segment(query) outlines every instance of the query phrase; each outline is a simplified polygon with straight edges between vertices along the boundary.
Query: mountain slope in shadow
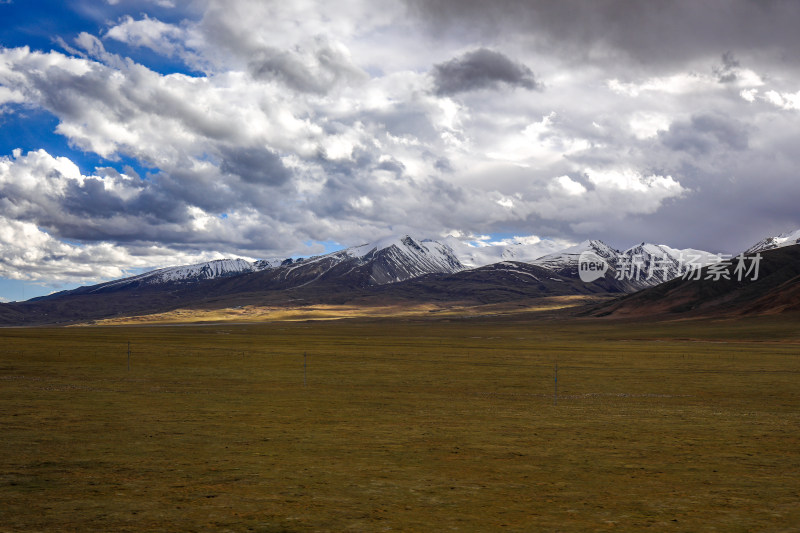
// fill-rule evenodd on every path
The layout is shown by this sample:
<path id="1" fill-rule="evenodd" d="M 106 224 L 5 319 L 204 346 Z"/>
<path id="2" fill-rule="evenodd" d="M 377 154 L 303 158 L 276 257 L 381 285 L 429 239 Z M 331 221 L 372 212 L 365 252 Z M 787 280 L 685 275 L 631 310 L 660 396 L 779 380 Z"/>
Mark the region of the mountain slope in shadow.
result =
<path id="1" fill-rule="evenodd" d="M 665 315 L 672 316 L 733 316 L 800 311 L 800 244 L 760 252 L 757 279 L 752 272 L 739 280 L 736 268 L 738 261 L 735 257 L 723 267 L 724 273 L 718 277 L 710 268 L 704 268 L 700 273 L 700 279 L 677 279 L 625 296 L 591 309 L 587 314 L 591 316 L 636 317 Z M 749 268 L 759 255 L 749 254 L 745 263 Z"/>

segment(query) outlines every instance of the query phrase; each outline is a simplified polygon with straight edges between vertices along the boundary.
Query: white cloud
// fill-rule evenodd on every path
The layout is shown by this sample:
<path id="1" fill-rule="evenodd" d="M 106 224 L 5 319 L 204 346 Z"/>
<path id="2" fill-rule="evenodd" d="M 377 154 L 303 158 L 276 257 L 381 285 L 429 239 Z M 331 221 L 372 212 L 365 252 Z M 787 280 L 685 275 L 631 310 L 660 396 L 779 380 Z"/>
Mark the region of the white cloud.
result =
<path id="1" fill-rule="evenodd" d="M 496 201 L 497 204 L 507 209 L 511 209 L 514 207 L 514 203 L 512 199 L 507 197 L 502 197 L 497 200 Z"/>
<path id="2" fill-rule="evenodd" d="M 564 193 L 570 196 L 578 196 L 586 193 L 587 191 L 586 187 L 582 184 L 572 179 L 568 176 L 565 175 L 553 178 L 548 186 L 548 188 L 552 194 Z"/>
<path id="3" fill-rule="evenodd" d="M 25 97 L 21 92 L 13 90 L 3 86 L 0 86 L 0 106 L 10 103 L 21 103 L 25 101 Z"/>
<path id="4" fill-rule="evenodd" d="M 166 23 L 145 16 L 141 20 L 135 20 L 130 16 L 124 17 L 119 23 L 108 30 L 104 37 L 123 42 L 135 47 L 145 47 L 167 56 L 179 55 L 186 52 L 183 44 L 188 36 L 186 30 L 176 25 Z"/>
<path id="5" fill-rule="evenodd" d="M 597 189 L 652 193 L 660 199 L 681 194 L 685 191 L 677 181 L 670 176 L 651 175 L 645 176 L 630 169 L 618 169 L 604 170 L 586 169 L 585 172 L 590 182 L 594 184 Z"/>
<path id="6" fill-rule="evenodd" d="M 655 137 L 659 131 L 668 129 L 671 121 L 668 116 L 662 113 L 642 111 L 640 112 L 635 112 L 631 117 L 629 121 L 629 125 L 632 132 L 637 139 L 645 139 Z"/>
<path id="7" fill-rule="evenodd" d="M 756 94 L 758 93 L 758 89 L 744 89 L 740 91 L 740 96 L 745 100 L 749 102 L 754 102 L 756 98 Z"/>
<path id="8" fill-rule="evenodd" d="M 766 91 L 763 97 L 765 101 L 777 107 L 788 110 L 795 110 L 800 109 L 800 90 L 796 93 L 779 92 L 774 90 Z"/>
<path id="9" fill-rule="evenodd" d="M 718 89 L 718 83 L 713 77 L 690 72 L 683 72 L 666 76 L 649 78 L 639 82 L 623 82 L 618 79 L 608 80 L 607 85 L 615 93 L 632 97 L 637 97 L 647 92 L 662 93 L 677 95 L 681 95 Z"/>
<path id="10" fill-rule="evenodd" d="M 559 176 L 548 181 L 547 195 L 528 202 L 528 208 L 543 218 L 552 220 L 575 221 L 585 224 L 595 221 L 604 223 L 623 220 L 632 215 L 649 214 L 656 212 L 666 200 L 679 198 L 689 192 L 671 176 L 645 175 L 631 169 L 621 168 L 594 169 L 588 167 L 583 173 L 587 182 L 587 186 L 567 176 Z"/>
<path id="11" fill-rule="evenodd" d="M 122 246 L 101 242 L 88 245 L 68 244 L 53 237 L 32 223 L 19 221 L 0 215 L 0 277 L 11 279 L 56 282 L 98 282 L 105 279 L 121 277 L 139 268 L 191 263 L 221 258 L 220 253 L 186 253 L 162 248 L 142 249 L 143 255 L 138 255 Z"/>
<path id="12" fill-rule="evenodd" d="M 496 145 L 485 155 L 492 159 L 516 163 L 524 163 L 528 166 L 533 163 L 539 165 L 550 164 L 564 157 L 590 148 L 591 144 L 587 140 L 566 135 L 558 130 L 554 125 L 558 113 L 551 112 L 536 122 L 532 122 L 524 127 L 521 132 L 515 132 L 499 138 Z"/>

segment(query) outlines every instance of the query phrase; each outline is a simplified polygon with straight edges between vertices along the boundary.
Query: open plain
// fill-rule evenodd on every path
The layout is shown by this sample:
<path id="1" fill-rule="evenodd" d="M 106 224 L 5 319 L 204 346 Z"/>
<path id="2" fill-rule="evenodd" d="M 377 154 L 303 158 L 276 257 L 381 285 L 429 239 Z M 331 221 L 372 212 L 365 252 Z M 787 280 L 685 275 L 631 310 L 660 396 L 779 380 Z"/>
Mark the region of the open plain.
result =
<path id="1" fill-rule="evenodd" d="M 541 319 L 521 314 L 497 317 L 408 319 L 369 318 L 265 323 L 1 329 L 0 340 L 0 531 L 477 531 L 595 531 L 618 530 L 688 531 L 800 531 L 800 326 L 796 316 L 664 322 Z"/>

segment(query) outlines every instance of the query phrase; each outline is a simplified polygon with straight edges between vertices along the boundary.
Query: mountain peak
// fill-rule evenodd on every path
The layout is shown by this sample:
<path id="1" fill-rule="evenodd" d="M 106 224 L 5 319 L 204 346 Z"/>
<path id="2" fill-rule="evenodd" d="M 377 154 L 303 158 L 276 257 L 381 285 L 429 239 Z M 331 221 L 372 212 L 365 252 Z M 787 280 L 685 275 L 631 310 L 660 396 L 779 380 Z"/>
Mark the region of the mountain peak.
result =
<path id="1" fill-rule="evenodd" d="M 562 255 L 573 255 L 577 256 L 584 252 L 590 251 L 596 253 L 602 257 L 609 257 L 613 255 L 619 254 L 619 252 L 602 241 L 598 239 L 592 239 L 588 240 L 585 240 L 578 244 L 540 258 L 534 262 L 537 263 L 541 260 L 547 261 Z"/>
<path id="2" fill-rule="evenodd" d="M 119 284 L 135 282 L 135 283 L 148 285 L 181 281 L 194 281 L 211 279 L 251 272 L 255 270 L 254 264 L 242 258 L 231 259 L 227 258 L 186 265 L 162 268 L 131 277 L 103 284 L 99 287 L 112 287 Z"/>
<path id="3" fill-rule="evenodd" d="M 454 273 L 465 269 L 450 247 L 432 239 L 418 239 L 406 234 L 402 236 L 394 236 L 381 239 L 373 243 L 345 250 L 345 255 L 362 260 L 370 258 L 374 261 L 370 278 L 374 284 L 382 284 L 391 283 L 431 273 Z"/>
<path id="4" fill-rule="evenodd" d="M 560 251 L 573 244 L 569 241 L 558 239 L 518 238 L 493 242 L 479 240 L 468 242 L 463 241 L 455 237 L 449 236 L 438 242 L 446 244 L 454 253 L 465 268 L 475 268 L 485 266 L 503 261 L 512 261 L 531 262 L 546 255 Z"/>
<path id="5" fill-rule="evenodd" d="M 777 236 L 768 237 L 760 241 L 746 250 L 745 253 L 749 254 L 796 244 L 800 244 L 800 229 L 784 233 Z"/>

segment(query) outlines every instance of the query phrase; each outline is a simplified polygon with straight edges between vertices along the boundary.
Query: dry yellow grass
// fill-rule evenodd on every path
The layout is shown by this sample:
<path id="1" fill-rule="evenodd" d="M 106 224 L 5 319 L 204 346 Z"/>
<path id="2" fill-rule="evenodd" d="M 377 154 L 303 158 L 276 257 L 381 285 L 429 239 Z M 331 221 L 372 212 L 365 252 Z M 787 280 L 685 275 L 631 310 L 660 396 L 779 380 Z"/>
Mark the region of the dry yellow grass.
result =
<path id="1" fill-rule="evenodd" d="M 360 306 L 356 305 L 313 305 L 293 307 L 245 306 L 216 309 L 179 309 L 168 312 L 137 316 L 112 318 L 94 321 L 89 325 L 177 324 L 190 324 L 215 322 L 253 322 L 315 320 L 331 320 L 349 318 L 376 318 L 423 317 L 432 315 L 457 317 L 466 315 L 511 314 L 552 311 L 575 307 L 596 299 L 597 297 L 579 295 L 571 296 L 544 297 L 524 304 L 519 303 L 484 305 L 464 305 L 408 304 Z"/>

